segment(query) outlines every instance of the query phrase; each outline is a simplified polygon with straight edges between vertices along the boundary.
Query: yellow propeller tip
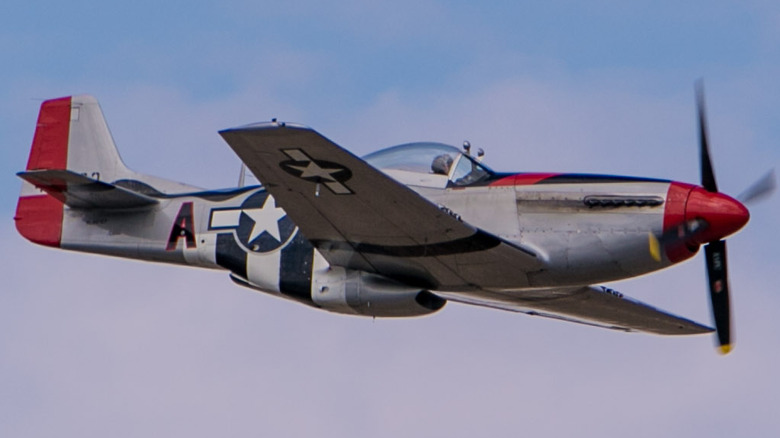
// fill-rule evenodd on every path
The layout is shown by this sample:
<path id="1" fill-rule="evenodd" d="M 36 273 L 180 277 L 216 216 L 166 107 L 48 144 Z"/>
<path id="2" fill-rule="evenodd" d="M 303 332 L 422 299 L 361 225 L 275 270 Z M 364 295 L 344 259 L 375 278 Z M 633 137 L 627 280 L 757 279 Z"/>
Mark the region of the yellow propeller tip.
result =
<path id="1" fill-rule="evenodd" d="M 661 257 L 660 244 L 657 238 L 651 233 L 649 233 L 648 236 L 649 251 L 652 258 L 657 262 L 661 262 Z"/>
<path id="2" fill-rule="evenodd" d="M 729 353 L 733 350 L 733 346 L 730 344 L 725 344 L 720 346 L 719 345 L 718 351 L 723 355 L 725 355 Z"/>

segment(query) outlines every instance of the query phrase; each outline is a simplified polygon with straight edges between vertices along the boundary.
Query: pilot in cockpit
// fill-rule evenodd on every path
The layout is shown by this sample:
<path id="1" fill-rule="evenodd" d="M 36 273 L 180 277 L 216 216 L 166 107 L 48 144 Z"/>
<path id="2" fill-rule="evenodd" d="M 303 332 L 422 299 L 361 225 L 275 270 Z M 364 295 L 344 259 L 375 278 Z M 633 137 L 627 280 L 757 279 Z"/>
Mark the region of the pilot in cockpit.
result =
<path id="1" fill-rule="evenodd" d="M 450 168 L 453 162 L 453 158 L 447 154 L 442 154 L 435 157 L 431 165 L 431 169 L 433 173 L 438 174 L 445 175 L 449 175 Z"/>

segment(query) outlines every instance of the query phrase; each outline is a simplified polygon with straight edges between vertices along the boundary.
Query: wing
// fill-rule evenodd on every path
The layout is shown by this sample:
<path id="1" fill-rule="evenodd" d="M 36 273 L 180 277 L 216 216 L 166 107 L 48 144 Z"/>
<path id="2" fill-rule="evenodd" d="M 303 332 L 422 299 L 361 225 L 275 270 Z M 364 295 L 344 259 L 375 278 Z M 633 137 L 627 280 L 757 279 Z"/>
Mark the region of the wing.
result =
<path id="1" fill-rule="evenodd" d="M 265 123 L 221 131 L 222 136 L 330 264 L 380 274 L 408 284 L 430 289 L 464 291 L 486 288 L 524 287 L 528 285 L 526 272 L 539 268 L 540 262 L 533 253 L 465 223 L 369 165 L 359 158 L 309 128 L 290 124 Z"/>
<path id="2" fill-rule="evenodd" d="M 469 304 L 511 311 L 600 327 L 624 331 L 639 331 L 663 335 L 690 335 L 713 332 L 711 328 L 653 307 L 608 288 L 599 286 L 589 286 L 580 288 L 533 290 L 518 292 L 482 292 L 478 294 L 436 293 L 449 300 Z"/>

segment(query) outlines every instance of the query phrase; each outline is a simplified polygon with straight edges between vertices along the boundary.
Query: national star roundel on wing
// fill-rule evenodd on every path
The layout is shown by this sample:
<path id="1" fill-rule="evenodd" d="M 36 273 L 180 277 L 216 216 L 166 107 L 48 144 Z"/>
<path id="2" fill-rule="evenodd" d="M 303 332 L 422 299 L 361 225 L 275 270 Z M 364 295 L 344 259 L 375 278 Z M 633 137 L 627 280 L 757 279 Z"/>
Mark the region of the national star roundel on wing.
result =
<path id="1" fill-rule="evenodd" d="M 275 200 L 264 189 L 250 196 L 242 203 L 238 226 L 235 231 L 238 241 L 249 250 L 260 253 L 273 251 L 283 246 L 291 240 L 297 229 L 295 225 L 282 209 L 276 206 Z"/>
<path id="2" fill-rule="evenodd" d="M 337 195 L 346 195 L 353 194 L 352 190 L 343 183 L 352 178 L 352 172 L 347 168 L 337 163 L 323 160 L 316 160 L 312 158 L 301 149 L 286 149 L 281 151 L 290 159 L 279 163 L 280 167 L 286 172 L 296 177 L 313 183 L 322 184 L 333 193 Z"/>

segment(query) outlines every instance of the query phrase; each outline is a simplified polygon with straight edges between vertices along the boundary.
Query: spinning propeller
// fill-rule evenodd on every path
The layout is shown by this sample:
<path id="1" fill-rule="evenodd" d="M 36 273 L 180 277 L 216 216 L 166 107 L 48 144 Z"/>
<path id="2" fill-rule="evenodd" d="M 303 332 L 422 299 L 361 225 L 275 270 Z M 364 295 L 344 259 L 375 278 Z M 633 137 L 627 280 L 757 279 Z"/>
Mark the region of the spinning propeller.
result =
<path id="1" fill-rule="evenodd" d="M 733 349 L 731 342 L 731 317 L 725 240 L 717 240 L 706 244 L 705 249 L 706 263 L 712 309 L 721 354 L 727 354 Z M 708 134 L 704 96 L 703 83 L 699 80 L 696 87 L 700 148 L 701 184 L 708 192 L 719 193 L 713 170 L 708 145 Z"/>
<path id="2" fill-rule="evenodd" d="M 705 245 L 706 263 L 713 317 L 715 324 L 720 352 L 726 354 L 732 350 L 732 335 L 726 243 L 723 238 L 735 232 L 744 226 L 749 218 L 748 210 L 741 204 L 758 200 L 767 196 L 776 188 L 774 170 L 768 173 L 753 184 L 738 197 L 738 201 L 718 191 L 709 151 L 703 86 L 700 80 L 696 86 L 696 92 L 700 145 L 701 187 L 696 187 L 691 190 L 686 202 L 684 220 L 674 226 L 670 227 L 658 238 L 650 235 L 650 253 L 654 259 L 661 261 L 661 248 L 670 245 L 687 245 L 691 248 L 696 248 L 700 245 Z"/>

